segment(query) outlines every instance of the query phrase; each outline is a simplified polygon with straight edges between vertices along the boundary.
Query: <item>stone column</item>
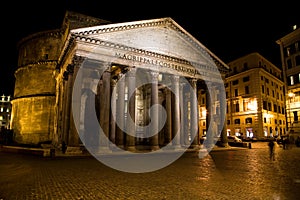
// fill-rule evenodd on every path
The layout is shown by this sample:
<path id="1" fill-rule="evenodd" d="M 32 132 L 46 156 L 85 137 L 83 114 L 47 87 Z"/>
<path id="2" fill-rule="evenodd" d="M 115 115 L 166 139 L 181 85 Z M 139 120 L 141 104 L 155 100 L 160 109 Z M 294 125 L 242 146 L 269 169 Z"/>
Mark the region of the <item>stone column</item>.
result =
<path id="1" fill-rule="evenodd" d="M 70 102 L 70 113 L 69 134 L 69 146 L 79 147 L 79 136 L 76 128 L 74 123 L 74 119 L 72 105 L 72 99 Z M 77 77 L 77 75 L 79 68 L 79 63 L 75 63 L 74 69 L 74 73 L 72 79 L 72 89 L 71 100 L 73 97 L 73 90 L 75 78 Z"/>
<path id="2" fill-rule="evenodd" d="M 129 70 L 126 74 L 126 79 L 128 90 L 127 114 L 126 129 L 126 149 L 130 151 L 135 151 L 135 135 L 136 131 L 135 122 L 135 118 L 136 94 L 135 90 L 136 84 L 136 68 L 131 67 Z"/>
<path id="3" fill-rule="evenodd" d="M 70 120 L 70 114 L 71 106 L 72 94 L 73 80 L 74 64 L 70 64 L 67 66 L 67 70 L 64 74 L 64 77 L 66 81 L 66 91 L 65 89 L 66 95 L 64 113 L 64 119 L 63 138 L 62 142 L 63 140 L 68 146 L 69 144 L 69 138 Z"/>
<path id="4" fill-rule="evenodd" d="M 152 83 L 151 86 L 151 111 L 150 115 L 151 119 L 151 129 L 150 127 L 151 135 L 152 135 L 150 138 L 151 150 L 157 150 L 159 149 L 159 145 L 158 141 L 159 137 L 158 138 L 159 117 L 159 111 L 157 107 L 154 106 L 159 103 L 158 94 L 158 79 L 159 73 L 154 71 L 150 71 Z M 155 107 L 152 107 L 153 106 Z"/>
<path id="5" fill-rule="evenodd" d="M 112 143 L 115 144 L 116 144 L 116 124 L 115 120 L 116 114 L 116 90 L 115 88 L 116 84 L 116 80 L 112 79 L 111 82 L 111 110 L 110 125 L 110 134 L 109 138 Z"/>
<path id="6" fill-rule="evenodd" d="M 198 120 L 199 122 L 198 115 L 198 111 L 197 94 L 197 79 L 191 79 L 191 85 L 193 89 L 193 91 L 191 91 L 190 98 L 190 109 L 191 113 L 190 120 L 191 128 L 190 126 L 191 138 L 193 139 L 191 142 L 191 146 L 194 148 L 198 148 L 199 143 L 198 130 Z"/>
<path id="7" fill-rule="evenodd" d="M 117 82 L 117 95 L 116 116 L 117 123 L 116 134 L 116 141 L 115 139 L 116 144 L 118 147 L 123 149 L 124 147 L 124 131 L 125 125 L 124 127 L 125 121 L 125 78 L 124 74 L 120 73 L 119 76 L 119 78 Z"/>
<path id="8" fill-rule="evenodd" d="M 188 109 L 187 98 L 185 92 L 185 83 L 181 83 L 180 86 L 180 136 L 181 145 L 185 146 L 189 144 L 189 138 L 188 121 Z"/>
<path id="9" fill-rule="evenodd" d="M 111 90 L 110 92 L 111 77 L 110 66 L 108 66 L 108 67 L 104 65 L 105 68 L 107 68 L 102 75 L 102 84 L 100 92 L 100 104 L 99 106 L 100 110 L 99 114 L 100 126 L 102 129 L 104 134 L 100 134 L 99 143 L 100 146 L 99 151 L 108 150 L 108 146 L 110 123 L 110 104 Z"/>
<path id="10" fill-rule="evenodd" d="M 219 93 L 220 111 L 219 116 L 220 114 L 220 125 L 219 125 L 221 129 L 221 136 L 222 146 L 226 147 L 227 146 L 228 146 L 227 132 L 226 123 L 227 123 L 226 120 L 227 119 L 226 116 L 226 96 L 225 89 L 223 83 L 219 83 L 218 87 L 219 89 Z"/>
<path id="11" fill-rule="evenodd" d="M 206 131 L 207 131 L 205 143 L 205 147 L 208 149 L 209 149 L 213 148 L 214 144 L 214 135 L 215 135 L 214 131 L 215 131 L 213 127 L 209 127 L 214 125 L 212 124 L 214 123 L 212 119 L 213 117 L 213 108 L 211 96 L 212 95 L 210 91 L 208 90 L 212 88 L 211 83 L 208 83 L 206 82 L 207 85 L 205 94 L 206 96 Z"/>
<path id="12" fill-rule="evenodd" d="M 172 107 L 171 98 L 172 94 L 169 88 L 167 88 L 165 89 L 166 95 L 166 105 L 167 119 L 165 129 L 166 129 L 165 134 L 165 145 L 169 144 L 171 142 L 172 138 Z"/>
<path id="13" fill-rule="evenodd" d="M 173 85 L 174 89 L 173 90 L 174 92 L 172 105 L 173 110 L 172 121 L 172 126 L 173 144 L 174 149 L 182 147 L 180 145 L 180 107 L 179 98 L 180 94 L 179 87 L 179 81 L 180 77 L 178 75 L 174 75 L 173 78 Z"/>

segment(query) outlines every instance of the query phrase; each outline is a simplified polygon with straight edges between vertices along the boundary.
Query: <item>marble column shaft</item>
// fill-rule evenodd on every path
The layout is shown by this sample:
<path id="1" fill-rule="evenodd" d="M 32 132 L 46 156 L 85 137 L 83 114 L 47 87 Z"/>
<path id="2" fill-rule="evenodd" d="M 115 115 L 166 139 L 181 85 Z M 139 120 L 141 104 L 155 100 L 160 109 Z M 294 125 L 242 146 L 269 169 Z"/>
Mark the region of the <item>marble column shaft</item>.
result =
<path id="1" fill-rule="evenodd" d="M 172 105 L 173 110 L 172 123 L 173 144 L 173 145 L 175 148 L 180 147 L 180 104 L 179 99 L 180 101 L 180 95 L 179 81 L 180 77 L 176 75 L 174 76 L 173 77 L 173 85 L 174 89 L 173 90 L 174 94 L 172 97 L 173 100 Z"/>
<path id="2" fill-rule="evenodd" d="M 151 135 L 152 135 L 150 138 L 151 148 L 152 150 L 156 150 L 159 149 L 159 140 L 158 142 L 159 137 L 158 133 L 159 121 L 159 112 L 158 107 L 152 107 L 153 106 L 159 103 L 158 96 L 158 79 L 159 73 L 154 71 L 150 71 L 152 83 L 151 82 L 151 115 L 150 113 L 151 119 L 151 129 L 150 127 Z"/>
<path id="3" fill-rule="evenodd" d="M 165 145 L 169 144 L 171 142 L 172 138 L 172 105 L 171 100 L 172 94 L 170 89 L 168 88 L 166 88 L 166 105 L 167 119 L 165 128 L 166 128 L 165 134 L 166 132 L 165 139 Z"/>
<path id="4" fill-rule="evenodd" d="M 116 116 L 117 123 L 116 134 L 116 145 L 121 148 L 125 147 L 124 146 L 124 131 L 125 125 L 124 127 L 125 121 L 125 77 L 121 72 L 119 75 L 119 78 L 117 82 L 117 94 Z"/>
<path id="5" fill-rule="evenodd" d="M 190 108 L 191 114 L 190 118 L 191 122 L 191 138 L 195 138 L 192 141 L 192 146 L 196 146 L 199 145 L 198 132 L 198 111 L 197 94 L 197 79 L 192 79 L 191 82 L 191 86 L 192 84 L 193 92 L 192 90 L 190 95 L 191 105 L 191 110 Z"/>
<path id="6" fill-rule="evenodd" d="M 116 124 L 115 120 L 116 114 L 116 90 L 115 88 L 116 84 L 116 80 L 111 80 L 111 111 L 112 113 L 110 119 L 110 135 L 109 137 L 111 142 L 115 144 L 116 144 Z"/>
<path id="7" fill-rule="evenodd" d="M 136 94 L 135 90 L 136 84 L 136 68 L 130 68 L 128 72 L 126 74 L 126 79 L 128 90 L 127 112 L 126 131 L 126 149 L 129 150 L 135 150 L 135 134 L 136 130 L 135 123 L 135 118 Z"/>
<path id="8" fill-rule="evenodd" d="M 100 127 L 102 128 L 104 135 L 102 134 L 100 134 L 100 138 L 99 145 L 100 143 L 100 148 L 108 148 L 109 131 L 110 127 L 110 104 L 111 90 L 110 92 L 111 76 L 110 69 L 108 68 L 102 75 L 102 84 L 100 92 L 100 113 Z"/>

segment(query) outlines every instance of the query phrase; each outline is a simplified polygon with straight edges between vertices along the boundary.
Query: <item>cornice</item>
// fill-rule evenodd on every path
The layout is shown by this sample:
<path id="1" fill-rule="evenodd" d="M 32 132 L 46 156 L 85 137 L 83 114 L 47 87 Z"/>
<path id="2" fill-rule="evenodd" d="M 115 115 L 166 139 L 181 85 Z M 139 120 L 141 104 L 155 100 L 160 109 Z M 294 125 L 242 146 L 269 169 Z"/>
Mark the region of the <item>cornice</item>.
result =
<path id="1" fill-rule="evenodd" d="M 32 40 L 38 38 L 43 38 L 43 37 L 47 38 L 55 36 L 59 37 L 63 36 L 61 35 L 63 34 L 61 29 L 54 29 L 56 30 L 51 30 L 39 32 L 29 35 L 28 36 L 21 39 L 17 44 L 17 48 L 19 48 L 21 45 L 22 44 L 30 40 Z"/>
<path id="2" fill-rule="evenodd" d="M 49 66 L 51 65 L 56 67 L 57 63 L 57 61 L 55 60 L 50 60 L 48 61 L 42 61 L 31 63 L 18 67 L 18 68 L 15 72 L 15 74 L 22 70 L 29 68 L 38 67 L 40 67 L 40 65 L 46 65 L 46 67 L 43 66 L 43 69 L 49 68 L 47 69 L 52 69 L 54 68 Z"/>
<path id="3" fill-rule="evenodd" d="M 300 40 L 300 28 L 297 29 L 287 34 L 281 38 L 276 41 L 276 43 L 280 45 L 280 44 L 284 44 L 282 45 L 284 46 L 292 42 L 294 42 Z"/>

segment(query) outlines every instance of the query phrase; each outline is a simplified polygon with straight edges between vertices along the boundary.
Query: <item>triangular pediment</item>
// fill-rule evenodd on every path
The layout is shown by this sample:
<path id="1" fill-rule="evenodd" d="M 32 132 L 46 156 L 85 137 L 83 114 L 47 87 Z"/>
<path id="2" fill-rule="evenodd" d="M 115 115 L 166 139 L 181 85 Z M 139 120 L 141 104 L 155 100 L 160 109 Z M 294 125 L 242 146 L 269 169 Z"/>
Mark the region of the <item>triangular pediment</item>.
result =
<path id="1" fill-rule="evenodd" d="M 70 30 L 73 35 L 81 36 L 93 40 L 99 40 L 135 48 L 135 49 L 139 49 L 165 55 L 170 57 L 174 57 L 185 60 L 189 62 L 208 65 L 215 64 L 222 68 L 228 68 L 226 64 L 224 63 L 195 38 L 180 26 L 171 18 L 162 18 L 158 19 L 146 20 L 122 23 L 103 25 Z"/>

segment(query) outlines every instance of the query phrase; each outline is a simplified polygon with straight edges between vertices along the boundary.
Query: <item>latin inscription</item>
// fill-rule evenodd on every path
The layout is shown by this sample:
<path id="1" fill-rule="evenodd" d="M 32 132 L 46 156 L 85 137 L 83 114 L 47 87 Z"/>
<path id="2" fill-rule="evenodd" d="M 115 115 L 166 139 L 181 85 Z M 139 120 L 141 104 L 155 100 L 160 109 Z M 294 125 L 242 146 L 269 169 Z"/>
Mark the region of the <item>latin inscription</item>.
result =
<path id="1" fill-rule="evenodd" d="M 175 70 L 193 75 L 197 74 L 206 75 L 208 74 L 204 72 L 199 72 L 199 71 L 193 68 L 183 67 L 185 66 L 178 65 L 174 63 L 165 62 L 161 60 L 150 59 L 150 58 L 139 56 L 128 54 L 116 53 L 116 57 L 118 57 L 122 59 L 134 61 L 140 62 L 145 64 L 154 65 L 158 66 Z"/>

